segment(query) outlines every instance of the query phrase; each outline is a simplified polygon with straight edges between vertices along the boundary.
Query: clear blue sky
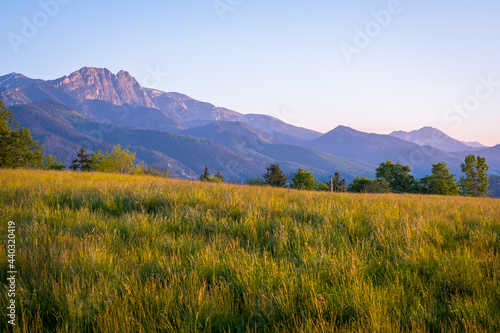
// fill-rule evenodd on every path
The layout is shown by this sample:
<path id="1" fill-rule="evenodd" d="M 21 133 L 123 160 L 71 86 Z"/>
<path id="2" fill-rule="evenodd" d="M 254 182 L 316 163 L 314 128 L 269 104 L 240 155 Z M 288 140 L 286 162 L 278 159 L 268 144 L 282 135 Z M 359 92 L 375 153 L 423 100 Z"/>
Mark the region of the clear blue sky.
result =
<path id="1" fill-rule="evenodd" d="M 476 140 L 488 145 L 500 144 L 500 82 L 500 49 L 500 2 L 496 0 L 469 1 L 459 0 L 382 1 L 208 0 L 87 1 L 65 0 L 56 8 L 43 9 L 39 2 L 27 0 L 5 3 L 0 14 L 0 75 L 18 71 L 32 78 L 54 79 L 85 66 L 106 67 L 115 73 L 121 69 L 127 70 L 144 85 L 167 91 L 177 91 L 195 98 L 244 113 L 259 113 L 273 115 L 294 124 L 325 132 L 341 124 L 369 132 L 388 133 L 394 130 L 413 130 L 429 124 L 460 140 Z M 343 50 L 348 44 L 357 49 L 348 62 Z M 18 53 L 12 45 L 13 34 L 27 39 L 17 45 Z M 27 22 L 40 25 L 36 33 L 22 28 Z M 368 29 L 369 44 L 357 34 Z M 371 13 L 388 13 L 377 22 Z M 149 72 L 160 72 L 156 81 Z M 50 4 L 57 0 L 40 0 Z M 485 85 L 482 80 L 494 82 Z"/>

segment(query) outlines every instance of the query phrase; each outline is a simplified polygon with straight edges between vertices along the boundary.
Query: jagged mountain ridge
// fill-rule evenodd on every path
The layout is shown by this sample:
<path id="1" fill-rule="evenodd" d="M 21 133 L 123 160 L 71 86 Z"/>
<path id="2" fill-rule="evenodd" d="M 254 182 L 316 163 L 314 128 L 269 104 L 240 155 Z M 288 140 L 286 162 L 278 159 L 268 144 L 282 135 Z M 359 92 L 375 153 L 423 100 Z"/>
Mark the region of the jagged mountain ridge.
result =
<path id="1" fill-rule="evenodd" d="M 78 99 L 89 100 L 98 100 L 110 102 L 114 105 L 120 106 L 126 104 L 138 105 L 146 107 L 154 108 L 155 106 L 135 78 L 132 77 L 128 72 L 121 70 L 115 75 L 107 69 L 99 68 L 85 67 L 59 79 L 48 81 L 45 83 L 72 95 Z"/>
<path id="2" fill-rule="evenodd" d="M 86 116 L 95 120 L 101 120 L 98 115 L 102 113 L 102 109 L 116 109 L 116 107 L 130 107 L 129 114 L 135 110 L 142 111 L 140 107 L 159 110 L 163 115 L 163 121 L 169 122 L 167 125 L 158 123 L 161 117 L 157 116 L 157 121 L 151 127 L 122 119 L 121 125 L 141 127 L 151 129 L 176 128 L 180 130 L 205 125 L 213 121 L 241 121 L 260 131 L 276 134 L 286 140 L 297 142 L 309 140 L 319 137 L 321 133 L 291 125 L 273 117 L 265 115 L 244 115 L 234 111 L 196 100 L 183 94 L 172 92 L 163 92 L 155 89 L 143 88 L 128 72 L 121 70 L 115 75 L 105 68 L 85 67 L 68 75 L 54 80 L 33 80 L 25 77 L 27 81 L 22 85 L 9 87 L 1 85 L 4 89 L 0 93 L 4 103 L 8 106 L 37 102 L 46 99 L 51 99 L 67 105 Z"/>

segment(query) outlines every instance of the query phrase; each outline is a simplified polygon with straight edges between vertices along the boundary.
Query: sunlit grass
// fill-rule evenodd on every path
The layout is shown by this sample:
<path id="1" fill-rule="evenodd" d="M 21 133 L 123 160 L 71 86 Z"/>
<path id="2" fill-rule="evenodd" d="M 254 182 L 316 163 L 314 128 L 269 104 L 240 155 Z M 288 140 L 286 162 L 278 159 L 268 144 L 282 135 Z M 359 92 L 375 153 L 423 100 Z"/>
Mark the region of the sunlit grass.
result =
<path id="1" fill-rule="evenodd" d="M 449 331 L 500 332 L 500 200 L 412 195 L 376 195 L 336 194 L 194 182 L 150 177 L 84 173 L 16 170 L 0 170 L 0 219 L 2 235 L 6 234 L 8 220 L 17 223 L 18 318 L 15 332 L 80 332 L 93 331 L 120 332 L 325 331 L 395 332 L 400 331 Z M 7 267 L 6 237 L 1 238 L 0 279 L 5 284 Z M 7 288 L 1 286 L 2 305 L 7 303 Z M 5 331 L 9 327 L 5 318 L 0 324 Z"/>

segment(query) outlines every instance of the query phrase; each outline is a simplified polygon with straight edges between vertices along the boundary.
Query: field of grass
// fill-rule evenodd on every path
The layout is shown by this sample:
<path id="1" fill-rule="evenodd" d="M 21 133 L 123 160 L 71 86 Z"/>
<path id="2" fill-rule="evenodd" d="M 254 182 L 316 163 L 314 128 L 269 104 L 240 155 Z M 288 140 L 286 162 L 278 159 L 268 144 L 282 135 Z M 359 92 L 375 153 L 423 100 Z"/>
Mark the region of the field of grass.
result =
<path id="1" fill-rule="evenodd" d="M 196 182 L 140 176 L 20 170 L 0 170 L 0 269 L 1 331 L 10 330 L 4 310 L 7 303 L 7 222 L 16 222 L 17 318 L 15 332 L 249 332 L 331 331 L 396 332 L 400 331 L 435 332 L 447 331 L 500 332 L 500 200 L 412 195 L 377 195 L 335 194 Z"/>

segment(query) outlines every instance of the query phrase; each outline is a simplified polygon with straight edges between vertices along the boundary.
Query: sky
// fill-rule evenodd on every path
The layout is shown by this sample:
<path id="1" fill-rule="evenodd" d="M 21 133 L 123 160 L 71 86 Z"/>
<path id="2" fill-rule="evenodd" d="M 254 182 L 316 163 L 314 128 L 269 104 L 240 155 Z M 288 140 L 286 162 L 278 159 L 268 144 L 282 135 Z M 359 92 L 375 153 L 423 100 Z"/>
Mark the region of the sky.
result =
<path id="1" fill-rule="evenodd" d="M 366 132 L 387 134 L 395 130 L 414 130 L 431 125 L 460 140 L 480 142 L 490 146 L 500 144 L 500 2 L 496 0 L 419 0 L 360 1 L 320 0 L 306 1 L 286 0 L 193 0 L 189 1 L 165 0 L 128 1 L 27 0 L 5 3 L 0 14 L 0 75 L 17 72 L 33 78 L 55 79 L 84 67 L 104 67 L 115 73 L 122 69 L 131 73 L 143 86 L 186 94 L 194 98 L 243 113 L 267 114 L 292 124 L 325 133 L 342 124 Z"/>

